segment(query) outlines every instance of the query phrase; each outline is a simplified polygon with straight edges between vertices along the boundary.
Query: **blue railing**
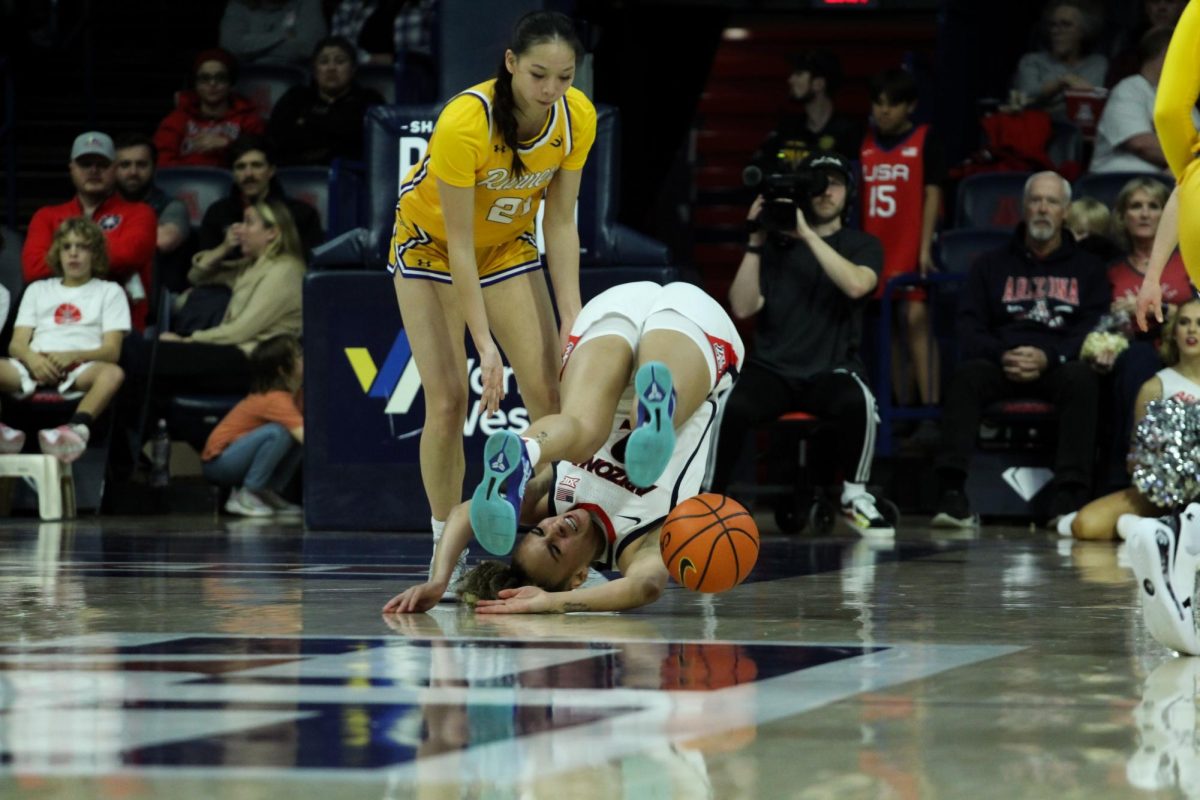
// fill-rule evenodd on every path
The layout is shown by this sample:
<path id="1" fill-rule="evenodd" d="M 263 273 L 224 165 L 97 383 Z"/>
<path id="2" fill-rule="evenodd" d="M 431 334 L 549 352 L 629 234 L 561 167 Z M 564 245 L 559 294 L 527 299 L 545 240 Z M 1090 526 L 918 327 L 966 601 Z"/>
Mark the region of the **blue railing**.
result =
<path id="1" fill-rule="evenodd" d="M 878 334 L 879 350 L 876 384 L 878 395 L 876 399 L 881 421 L 877 430 L 876 456 L 889 457 L 895 454 L 894 427 L 896 421 L 905 420 L 918 421 L 928 419 L 938 420 L 941 416 L 941 406 L 897 406 L 892 397 L 891 354 L 893 307 L 897 292 L 905 287 L 915 286 L 928 287 L 932 290 L 928 299 L 931 348 L 937 349 L 939 345 L 934 329 L 934 311 L 933 293 L 939 290 L 939 285 L 948 286 L 965 282 L 966 275 L 941 272 L 923 276 L 913 273 L 902 274 L 888 281 L 883 294 Z M 942 357 L 941 370 L 946 370 L 950 359 Z"/>
<path id="2" fill-rule="evenodd" d="M 15 229 L 17 225 L 17 196 L 16 181 L 17 159 L 15 123 L 15 87 L 9 58 L 0 58 L 0 82 L 3 86 L 4 100 L 3 117 L 0 121 L 0 143 L 3 143 L 4 155 L 5 184 L 4 193 L 6 201 L 8 226 Z"/>

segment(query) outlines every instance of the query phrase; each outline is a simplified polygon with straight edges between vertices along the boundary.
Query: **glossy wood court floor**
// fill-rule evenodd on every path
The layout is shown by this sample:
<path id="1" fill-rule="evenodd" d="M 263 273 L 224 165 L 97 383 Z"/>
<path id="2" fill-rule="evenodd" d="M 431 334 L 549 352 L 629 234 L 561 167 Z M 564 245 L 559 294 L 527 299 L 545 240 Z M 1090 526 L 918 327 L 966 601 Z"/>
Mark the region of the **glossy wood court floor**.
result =
<path id="1" fill-rule="evenodd" d="M 1196 725 L 1200 658 L 1176 658 L 1147 636 L 1132 579 L 1117 545 L 1073 543 L 1026 527 L 988 527 L 978 534 L 945 536 L 910 520 L 893 541 L 868 541 L 846 530 L 822 539 L 767 535 L 751 580 L 724 595 L 702 596 L 674 586 L 653 607 L 625 614 L 482 618 L 449 603 L 428 614 L 385 620 L 378 610 L 390 595 L 425 573 L 429 536 L 308 532 L 294 526 L 188 517 L 132 519 L 89 518 L 63 524 L 16 518 L 0 524 L 0 798 L 321 798 L 1137 798 L 1200 797 L 1200 728 Z"/>

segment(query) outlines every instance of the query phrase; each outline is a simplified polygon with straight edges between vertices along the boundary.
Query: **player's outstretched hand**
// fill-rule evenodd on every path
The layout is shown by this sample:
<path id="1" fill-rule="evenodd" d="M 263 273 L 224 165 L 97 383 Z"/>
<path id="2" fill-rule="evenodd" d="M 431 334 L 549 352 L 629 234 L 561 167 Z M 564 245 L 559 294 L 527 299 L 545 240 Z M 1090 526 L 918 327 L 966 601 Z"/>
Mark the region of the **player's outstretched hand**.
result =
<path id="1" fill-rule="evenodd" d="M 443 595 L 446 588 L 444 584 L 434 583 L 423 583 L 409 588 L 392 598 L 382 609 L 383 613 L 421 613 L 435 607 Z"/>
<path id="2" fill-rule="evenodd" d="M 476 607 L 476 612 L 482 614 L 507 614 L 544 613 L 552 611 L 550 594 L 541 588 L 532 586 L 527 586 L 516 589 L 505 589 L 498 592 L 499 599 L 493 600 L 478 600 Z"/>

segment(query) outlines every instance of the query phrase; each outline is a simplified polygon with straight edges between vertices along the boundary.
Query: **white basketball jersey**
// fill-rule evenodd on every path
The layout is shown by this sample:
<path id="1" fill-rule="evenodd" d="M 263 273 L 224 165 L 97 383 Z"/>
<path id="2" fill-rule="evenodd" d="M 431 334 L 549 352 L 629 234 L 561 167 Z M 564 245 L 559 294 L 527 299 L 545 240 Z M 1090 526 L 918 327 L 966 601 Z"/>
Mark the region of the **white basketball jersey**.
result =
<path id="1" fill-rule="evenodd" d="M 598 564 L 601 569 L 615 569 L 620 554 L 629 543 L 660 526 L 671 509 L 679 502 L 700 493 L 715 435 L 716 399 L 711 395 L 678 431 L 672 457 L 661 478 L 650 488 L 639 488 L 628 480 L 623 459 L 625 442 L 630 432 L 628 413 L 633 397 L 633 388 L 630 384 L 618 406 L 612 431 L 604 446 L 590 459 L 579 464 L 563 461 L 554 463 L 554 483 L 549 496 L 549 508 L 552 515 L 562 513 L 577 505 L 592 507 L 607 525 L 608 548 Z"/>

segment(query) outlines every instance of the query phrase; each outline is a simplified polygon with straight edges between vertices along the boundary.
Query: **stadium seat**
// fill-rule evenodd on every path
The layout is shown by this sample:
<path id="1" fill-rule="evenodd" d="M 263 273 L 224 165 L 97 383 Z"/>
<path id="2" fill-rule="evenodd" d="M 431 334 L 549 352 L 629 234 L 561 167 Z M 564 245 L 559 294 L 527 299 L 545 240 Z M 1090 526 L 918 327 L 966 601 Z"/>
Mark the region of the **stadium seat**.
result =
<path id="1" fill-rule="evenodd" d="M 668 247 L 616 221 L 620 194 L 619 178 L 620 170 L 620 118 L 618 110 L 610 106 L 597 105 L 597 136 L 584 168 L 579 197 L 578 223 L 583 262 L 592 264 L 665 265 L 670 261 Z"/>
<path id="2" fill-rule="evenodd" d="M 996 228 L 1012 230 L 1022 219 L 1022 201 L 1024 186 L 1031 173 L 1023 172 L 998 172 L 972 175 L 964 178 L 959 185 L 956 202 L 955 227 Z"/>
<path id="3" fill-rule="evenodd" d="M 988 228 L 960 228 L 943 232 L 939 235 L 936 248 L 939 268 L 945 273 L 965 275 L 976 258 L 982 253 L 1002 248 L 1011 240 L 1013 233 L 1008 230 Z"/>
<path id="4" fill-rule="evenodd" d="M 310 80 L 307 71 L 299 67 L 281 64 L 248 64 L 241 67 L 235 91 L 253 103 L 258 113 L 264 120 L 268 119 L 277 101 L 291 87 L 305 85 Z"/>
<path id="5" fill-rule="evenodd" d="M 1137 172 L 1106 172 L 1104 173 L 1089 173 L 1081 177 L 1074 183 L 1073 194 L 1074 198 L 1091 197 L 1103 203 L 1110 208 L 1114 206 L 1121 189 L 1131 180 L 1137 178 L 1147 178 L 1161 182 L 1170 190 L 1174 188 L 1174 182 L 1171 177 L 1163 173 Z"/>
<path id="6" fill-rule="evenodd" d="M 921 282 L 926 285 L 931 324 L 936 347 L 941 356 L 943 380 L 951 374 L 952 365 L 957 359 L 956 315 L 961 286 L 971 265 L 980 254 L 1004 247 L 1013 235 L 1010 230 L 986 228 L 966 228 L 946 231 L 939 235 L 936 253 L 939 271 Z M 898 407 L 893 401 L 891 389 L 892 384 L 891 359 L 879 358 L 874 373 L 880 424 L 877 434 L 876 453 L 881 456 L 892 456 L 897 445 L 894 439 L 895 423 L 903 420 L 916 421 L 940 417 L 940 410 L 918 406 Z M 894 310 L 890 302 L 881 305 L 878 353 L 891 353 L 893 332 L 892 317 Z M 895 286 L 915 280 L 910 277 L 890 280 L 884 296 L 892 296 Z"/>
<path id="7" fill-rule="evenodd" d="M 195 228 L 201 224 L 205 211 L 215 201 L 225 197 L 230 193 L 233 185 L 232 173 L 222 168 L 197 166 L 174 166 L 158 168 L 155 177 L 155 184 L 168 195 L 183 202 L 187 210 L 191 225 Z"/>
<path id="8" fill-rule="evenodd" d="M 329 207 L 330 203 L 330 169 L 323 166 L 295 166 L 278 168 L 276 175 L 285 193 L 294 199 L 304 202 L 316 209 L 319 215 L 322 230 L 330 231 Z"/>

